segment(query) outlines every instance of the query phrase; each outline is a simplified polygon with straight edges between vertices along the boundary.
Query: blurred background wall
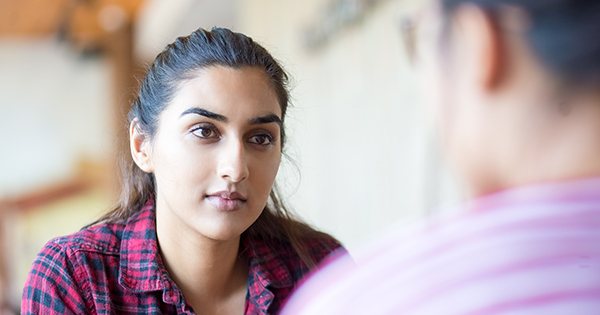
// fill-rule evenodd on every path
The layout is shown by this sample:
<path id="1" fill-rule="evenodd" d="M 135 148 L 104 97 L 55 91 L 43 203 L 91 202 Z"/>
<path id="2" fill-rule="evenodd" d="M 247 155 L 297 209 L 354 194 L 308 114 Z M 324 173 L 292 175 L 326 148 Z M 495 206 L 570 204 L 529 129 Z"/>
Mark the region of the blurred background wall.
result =
<path id="1" fill-rule="evenodd" d="M 461 191 L 446 171 L 436 149 L 433 130 L 425 109 L 419 104 L 414 76 L 404 53 L 399 29 L 401 16 L 413 11 L 424 0 L 4 0 L 0 4 L 0 305 L 17 311 L 22 286 L 35 255 L 49 238 L 74 232 L 109 208 L 118 195 L 117 158 L 125 143 L 124 117 L 144 67 L 167 43 L 200 27 L 224 26 L 245 33 L 264 45 L 281 62 L 292 77 L 292 107 L 286 120 L 289 139 L 286 154 L 278 179 L 285 201 L 301 218 L 340 239 L 351 250 L 393 223 L 427 215 L 435 206 L 459 200 Z"/>

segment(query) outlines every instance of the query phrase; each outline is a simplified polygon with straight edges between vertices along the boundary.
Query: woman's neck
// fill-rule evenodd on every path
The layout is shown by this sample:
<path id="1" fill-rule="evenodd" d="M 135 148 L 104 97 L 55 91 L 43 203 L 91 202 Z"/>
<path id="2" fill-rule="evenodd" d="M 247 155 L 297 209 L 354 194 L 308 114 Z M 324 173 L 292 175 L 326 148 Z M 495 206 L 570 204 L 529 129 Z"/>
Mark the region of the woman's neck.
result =
<path id="1" fill-rule="evenodd" d="M 503 156 L 505 160 L 497 160 L 496 166 L 488 168 L 493 175 L 480 181 L 481 185 L 474 185 L 473 196 L 478 196 L 510 188 L 534 184 L 569 180 L 588 177 L 596 177 L 600 175 L 600 96 L 579 95 L 568 100 L 568 112 L 561 114 L 557 108 L 558 103 L 542 102 L 540 108 L 546 112 L 532 112 L 533 116 L 526 119 L 524 124 L 506 124 L 512 127 L 502 129 L 502 135 L 512 132 L 513 137 L 505 137 L 504 141 L 496 139 L 490 147 L 498 149 L 496 157 Z M 528 105 L 522 103 L 522 108 Z"/>
<path id="2" fill-rule="evenodd" d="M 247 279 L 247 265 L 238 255 L 239 251 L 240 237 L 225 241 L 219 241 L 208 238 L 194 231 L 183 228 L 175 222 L 171 216 L 165 215 L 157 208 L 156 214 L 157 218 L 156 228 L 158 241 L 163 262 L 170 276 L 183 293 L 187 301 L 198 314 L 228 314 L 234 309 L 236 313 L 245 300 Z"/>

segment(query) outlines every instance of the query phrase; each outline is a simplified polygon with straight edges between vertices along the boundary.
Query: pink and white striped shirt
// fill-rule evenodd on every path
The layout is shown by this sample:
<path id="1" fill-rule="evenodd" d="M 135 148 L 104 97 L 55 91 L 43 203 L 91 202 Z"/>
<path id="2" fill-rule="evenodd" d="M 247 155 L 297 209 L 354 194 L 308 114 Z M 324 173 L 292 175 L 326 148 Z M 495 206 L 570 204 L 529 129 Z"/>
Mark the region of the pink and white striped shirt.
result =
<path id="1" fill-rule="evenodd" d="M 517 188 L 473 200 L 461 206 L 461 215 L 448 219 L 433 219 L 416 226 L 391 233 L 353 253 L 355 265 L 347 255 L 327 265 L 302 285 L 283 310 L 282 314 L 386 314 L 459 315 L 526 314 L 547 315 L 562 314 L 577 315 L 600 314 L 600 177 L 579 180 Z"/>

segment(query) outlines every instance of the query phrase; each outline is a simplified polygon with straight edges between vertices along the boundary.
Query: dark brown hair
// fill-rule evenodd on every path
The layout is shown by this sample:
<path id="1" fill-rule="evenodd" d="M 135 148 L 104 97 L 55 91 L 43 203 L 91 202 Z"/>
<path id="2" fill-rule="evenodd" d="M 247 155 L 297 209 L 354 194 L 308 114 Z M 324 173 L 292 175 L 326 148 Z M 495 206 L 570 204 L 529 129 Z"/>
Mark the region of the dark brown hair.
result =
<path id="1" fill-rule="evenodd" d="M 519 7 L 527 14 L 530 24 L 526 34 L 527 40 L 543 64 L 558 74 L 565 81 L 574 84 L 600 84 L 600 0 L 442 0 L 442 4 L 446 13 L 450 13 L 461 4 L 468 3 L 474 4 L 493 14 L 503 5 L 509 5 Z"/>
<path id="2" fill-rule="evenodd" d="M 288 76 L 275 59 L 260 45 L 247 36 L 222 28 L 214 28 L 210 31 L 199 29 L 185 37 L 180 37 L 161 52 L 149 68 L 141 85 L 138 96 L 133 103 L 128 116 L 130 123 L 137 118 L 139 129 L 151 139 L 156 133 L 159 116 L 176 93 L 182 81 L 192 78 L 201 69 L 217 65 L 238 69 L 244 67 L 259 67 L 265 71 L 277 96 L 281 109 L 283 122 L 289 101 Z M 243 234 L 250 237 L 259 238 L 267 242 L 288 242 L 309 267 L 315 266 L 307 248 L 303 248 L 301 240 L 306 237 L 324 237 L 325 234 L 315 231 L 305 224 L 293 219 L 280 201 L 275 186 L 271 191 L 269 200 L 258 220 Z M 89 226 L 100 223 L 123 223 L 140 210 L 146 202 L 155 196 L 155 182 L 153 174 L 142 171 L 129 157 L 123 165 L 123 188 L 120 199 L 113 209 Z M 281 127 L 281 143 L 283 148 L 285 138 L 284 129 Z"/>

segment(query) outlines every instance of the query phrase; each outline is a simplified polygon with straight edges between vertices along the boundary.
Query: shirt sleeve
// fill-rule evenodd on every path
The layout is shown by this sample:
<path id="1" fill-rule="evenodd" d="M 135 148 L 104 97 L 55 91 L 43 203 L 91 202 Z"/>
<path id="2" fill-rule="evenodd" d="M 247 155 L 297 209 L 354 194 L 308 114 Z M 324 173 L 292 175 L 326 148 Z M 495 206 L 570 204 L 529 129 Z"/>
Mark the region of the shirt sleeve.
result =
<path id="1" fill-rule="evenodd" d="M 65 248 L 59 244 L 49 241 L 38 255 L 32 266 L 23 291 L 21 307 L 21 314 L 86 314 L 85 300 L 82 291 L 74 274 L 74 267 Z"/>

